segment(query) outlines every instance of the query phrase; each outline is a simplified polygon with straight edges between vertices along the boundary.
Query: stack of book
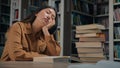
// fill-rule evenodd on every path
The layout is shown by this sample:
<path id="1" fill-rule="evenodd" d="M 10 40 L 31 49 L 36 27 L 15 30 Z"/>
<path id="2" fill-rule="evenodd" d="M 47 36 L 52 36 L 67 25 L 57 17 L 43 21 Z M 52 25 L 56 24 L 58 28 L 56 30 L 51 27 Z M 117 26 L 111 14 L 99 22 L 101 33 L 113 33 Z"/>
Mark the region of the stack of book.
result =
<path id="1" fill-rule="evenodd" d="M 79 56 L 81 62 L 86 63 L 95 63 L 100 60 L 105 59 L 103 51 L 105 38 L 105 34 L 101 31 L 105 29 L 106 28 L 102 25 L 96 24 L 87 24 L 89 25 L 84 25 L 76 26 L 76 33 L 75 37 L 78 38 L 79 38 L 79 42 L 75 42 L 76 47 L 78 52 L 78 56 Z"/>

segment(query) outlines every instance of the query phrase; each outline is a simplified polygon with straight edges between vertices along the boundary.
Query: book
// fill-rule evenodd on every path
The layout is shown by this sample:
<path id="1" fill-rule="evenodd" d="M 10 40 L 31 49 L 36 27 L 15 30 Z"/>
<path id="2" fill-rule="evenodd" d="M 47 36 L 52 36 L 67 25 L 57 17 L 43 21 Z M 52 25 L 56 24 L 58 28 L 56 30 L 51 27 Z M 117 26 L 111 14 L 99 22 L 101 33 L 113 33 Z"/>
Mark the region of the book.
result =
<path id="1" fill-rule="evenodd" d="M 80 61 L 79 57 L 71 56 L 71 60 L 73 61 L 80 62 Z"/>
<path id="2" fill-rule="evenodd" d="M 79 53 L 78 56 L 81 57 L 104 57 L 103 52 L 99 52 L 101 53 Z"/>
<path id="3" fill-rule="evenodd" d="M 82 37 L 78 39 L 80 40 L 78 41 L 82 42 L 89 41 L 90 42 L 94 41 L 99 42 L 104 42 L 105 40 L 105 36 L 104 38 L 100 37 Z"/>
<path id="4" fill-rule="evenodd" d="M 87 33 L 83 34 L 76 34 L 75 36 L 76 38 L 85 37 L 105 37 L 105 34 L 103 33 Z"/>
<path id="5" fill-rule="evenodd" d="M 101 33 L 102 31 L 98 29 L 89 29 L 85 30 L 76 30 L 76 33 Z"/>
<path id="6" fill-rule="evenodd" d="M 75 42 L 76 48 L 81 47 L 102 47 L 103 43 L 99 42 Z"/>
<path id="7" fill-rule="evenodd" d="M 94 48 L 90 47 L 92 48 L 82 47 L 78 47 L 77 50 L 78 53 L 96 53 L 103 52 L 103 48 L 101 47 L 96 48 L 92 47 Z"/>
<path id="8" fill-rule="evenodd" d="M 105 29 L 105 26 L 97 24 L 88 24 L 86 25 L 82 25 L 76 26 L 76 30 L 80 30 L 93 29 Z"/>
<path id="9" fill-rule="evenodd" d="M 80 57 L 80 61 L 83 62 L 97 62 L 101 60 L 105 59 L 105 57 Z"/>
<path id="10" fill-rule="evenodd" d="M 43 57 L 34 57 L 33 60 L 34 62 L 38 62 L 51 63 L 60 62 L 64 63 L 68 63 L 70 58 L 70 56 L 45 56 Z"/>

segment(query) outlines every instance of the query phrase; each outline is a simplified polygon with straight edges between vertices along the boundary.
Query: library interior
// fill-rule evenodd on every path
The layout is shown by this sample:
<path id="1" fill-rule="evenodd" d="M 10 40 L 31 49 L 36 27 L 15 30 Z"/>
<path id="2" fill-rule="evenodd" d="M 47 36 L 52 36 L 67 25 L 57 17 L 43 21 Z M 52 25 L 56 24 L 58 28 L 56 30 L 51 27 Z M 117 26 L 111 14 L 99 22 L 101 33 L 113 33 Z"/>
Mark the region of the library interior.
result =
<path id="1" fill-rule="evenodd" d="M 17 68 L 17 64 L 19 66 L 23 65 L 22 67 L 36 68 L 40 66 L 46 68 L 55 68 L 59 68 L 59 66 L 65 68 L 89 68 L 99 68 L 97 67 L 105 68 L 109 67 L 110 68 L 119 68 L 120 66 L 120 37 L 119 39 L 120 33 L 120 29 L 119 31 L 120 25 L 120 14 L 119 10 L 120 4 L 120 0 L 0 0 L 0 56 L 1 58 L 4 52 L 5 57 L 10 55 L 8 50 L 8 54 L 3 50 L 7 49 L 9 50 L 13 46 L 18 47 L 26 53 L 29 51 L 31 52 L 28 54 L 32 54 L 32 47 L 36 47 L 34 46 L 30 47 L 31 49 L 29 50 L 25 49 L 24 46 L 27 46 L 26 45 L 30 46 L 30 44 L 20 44 L 25 42 L 27 42 L 22 40 L 17 42 L 15 41 L 17 40 L 10 42 L 10 39 L 8 44 L 7 40 L 9 35 L 7 37 L 7 32 L 11 29 L 12 31 L 12 27 L 15 27 L 14 23 L 15 24 L 22 21 L 26 19 L 27 22 L 31 22 L 29 21 L 25 18 L 31 14 L 35 13 L 36 10 L 45 6 L 48 6 L 53 7 L 56 13 L 56 18 L 55 20 L 56 26 L 55 30 L 53 34 L 54 40 L 49 40 L 52 42 L 49 42 L 52 49 L 52 45 L 54 46 L 53 50 L 49 50 L 49 47 L 47 47 L 48 42 L 43 42 L 46 43 L 41 45 L 44 45 L 38 48 L 42 51 L 38 53 L 44 54 L 43 48 L 40 48 L 45 45 L 44 49 L 51 51 L 54 51 L 55 47 L 57 50 L 57 43 L 60 47 L 61 49 L 59 55 L 45 53 L 48 55 L 39 57 L 35 55 L 32 59 L 32 63 L 31 61 L 22 60 L 26 62 L 23 62 L 15 61 L 16 63 L 12 63 L 14 61 L 7 62 L 0 62 L 0 67 L 4 67 L 9 68 L 9 66 L 14 67 L 15 64 L 16 64 L 16 68 Z M 43 63 L 42 62 L 47 64 L 48 66 L 40 64 L 41 63 Z M 36 19 L 32 19 L 34 22 L 37 18 L 37 14 L 36 13 Z M 19 30 L 16 34 L 20 33 L 22 37 L 22 32 L 21 34 Z M 18 29 L 14 29 L 14 32 L 21 27 L 16 28 Z M 9 58 L 5 58 L 5 60 L 8 59 L 8 61 L 11 57 Z M 17 50 L 15 54 L 14 52 L 14 56 L 16 54 L 17 56 Z M 33 53 L 34 52 L 36 52 L 37 48 L 35 51 L 33 49 Z M 50 64 L 48 63 L 57 63 L 55 64 Z M 7 47 L 4 45 L 9 44 Z M 23 36 L 27 37 L 27 34 Z M 34 45 L 38 46 L 36 45 L 33 40 Z M 21 58 L 18 54 L 18 58 Z M 14 43 L 16 45 L 11 45 Z M 61 63 L 59 65 L 59 62 L 63 62 Z M 12 32 L 11 30 L 9 33 Z M 40 33 L 40 32 L 41 31 L 37 32 Z M 43 33 L 44 35 L 44 30 Z M 14 35 L 13 38 L 14 40 Z M 23 46 L 23 47 L 19 47 L 22 46 Z M 36 63 L 39 62 L 40 62 L 40 63 Z"/>

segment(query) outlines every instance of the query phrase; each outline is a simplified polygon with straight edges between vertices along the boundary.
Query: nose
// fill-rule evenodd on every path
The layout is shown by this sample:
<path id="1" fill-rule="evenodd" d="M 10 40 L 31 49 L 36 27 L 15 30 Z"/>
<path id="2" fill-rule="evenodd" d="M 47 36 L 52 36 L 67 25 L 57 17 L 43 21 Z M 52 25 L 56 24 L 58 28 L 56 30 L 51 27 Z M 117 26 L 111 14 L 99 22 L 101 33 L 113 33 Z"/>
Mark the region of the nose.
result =
<path id="1" fill-rule="evenodd" d="M 50 19 L 50 15 L 48 15 L 47 17 L 48 21 Z"/>

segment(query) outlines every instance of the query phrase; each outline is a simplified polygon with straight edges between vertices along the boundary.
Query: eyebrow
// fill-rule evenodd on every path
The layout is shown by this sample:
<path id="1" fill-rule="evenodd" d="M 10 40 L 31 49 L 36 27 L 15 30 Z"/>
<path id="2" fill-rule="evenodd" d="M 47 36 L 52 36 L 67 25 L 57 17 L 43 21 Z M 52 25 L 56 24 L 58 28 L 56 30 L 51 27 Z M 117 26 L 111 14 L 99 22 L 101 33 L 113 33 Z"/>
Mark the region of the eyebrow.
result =
<path id="1" fill-rule="evenodd" d="M 50 10 L 50 9 L 47 10 L 51 13 L 52 13 Z M 54 16 L 56 15 L 52 14 L 53 17 L 56 17 Z"/>

